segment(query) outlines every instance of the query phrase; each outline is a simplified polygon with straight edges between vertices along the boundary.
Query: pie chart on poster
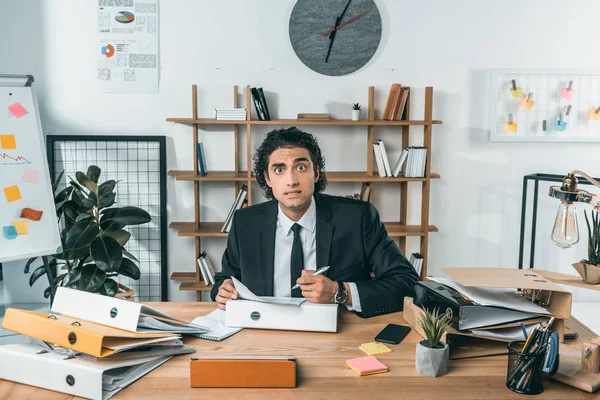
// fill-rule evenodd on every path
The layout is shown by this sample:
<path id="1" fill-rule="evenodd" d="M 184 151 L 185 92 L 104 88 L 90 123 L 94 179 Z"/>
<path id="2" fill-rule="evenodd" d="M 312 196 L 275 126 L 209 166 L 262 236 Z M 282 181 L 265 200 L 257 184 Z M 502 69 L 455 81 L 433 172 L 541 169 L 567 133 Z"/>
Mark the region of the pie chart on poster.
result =
<path id="1" fill-rule="evenodd" d="M 133 21 L 134 21 L 135 17 L 133 13 L 126 11 L 121 11 L 117 13 L 122 15 L 118 15 L 114 17 L 117 22 L 124 23 L 129 23 Z"/>
<path id="2" fill-rule="evenodd" d="M 110 44 L 109 44 L 105 46 L 102 46 L 101 51 L 102 55 L 103 55 L 108 58 L 112 57 L 114 55 L 115 51 L 114 47 Z"/>

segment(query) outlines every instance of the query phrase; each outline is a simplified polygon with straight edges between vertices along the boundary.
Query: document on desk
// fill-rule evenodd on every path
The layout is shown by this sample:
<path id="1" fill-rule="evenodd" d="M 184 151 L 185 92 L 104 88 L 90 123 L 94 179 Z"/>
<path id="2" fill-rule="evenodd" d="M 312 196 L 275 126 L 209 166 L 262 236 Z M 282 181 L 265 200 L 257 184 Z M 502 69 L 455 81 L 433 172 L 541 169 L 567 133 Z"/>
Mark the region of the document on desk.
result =
<path id="1" fill-rule="evenodd" d="M 243 284 L 238 280 L 234 277 L 231 277 L 235 288 L 239 294 L 239 299 L 275 304 L 292 305 L 298 306 L 305 302 L 306 298 L 282 297 L 257 296 Z"/>
<path id="2" fill-rule="evenodd" d="M 545 315 L 551 315 L 548 310 L 530 301 L 515 293 L 512 289 L 466 286 L 462 285 L 452 279 L 440 277 L 433 277 L 427 276 L 429 280 L 443 284 L 452 288 L 479 305 L 499 307 L 529 313 Z"/>

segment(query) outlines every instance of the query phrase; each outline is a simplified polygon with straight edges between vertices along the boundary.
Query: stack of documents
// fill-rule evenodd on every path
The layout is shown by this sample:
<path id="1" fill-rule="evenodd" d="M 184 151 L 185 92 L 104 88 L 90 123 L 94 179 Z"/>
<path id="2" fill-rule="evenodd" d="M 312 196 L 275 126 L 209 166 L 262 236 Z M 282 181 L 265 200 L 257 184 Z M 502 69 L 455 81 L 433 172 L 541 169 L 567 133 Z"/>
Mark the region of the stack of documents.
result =
<path id="1" fill-rule="evenodd" d="M 216 120 L 246 120 L 246 108 L 216 108 L 215 110 Z"/>

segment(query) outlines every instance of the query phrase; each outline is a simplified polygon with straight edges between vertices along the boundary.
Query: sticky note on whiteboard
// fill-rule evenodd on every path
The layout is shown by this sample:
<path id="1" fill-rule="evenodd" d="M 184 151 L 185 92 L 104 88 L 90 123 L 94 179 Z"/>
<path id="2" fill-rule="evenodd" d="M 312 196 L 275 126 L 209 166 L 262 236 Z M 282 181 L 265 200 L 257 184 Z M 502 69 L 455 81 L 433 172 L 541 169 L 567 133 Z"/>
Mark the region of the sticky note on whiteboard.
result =
<path id="1" fill-rule="evenodd" d="M 27 221 L 23 220 L 18 220 L 20 221 L 14 221 L 13 224 L 15 226 L 16 230 L 19 235 L 24 235 L 28 234 L 28 228 Z"/>
<path id="2" fill-rule="evenodd" d="M 573 93 L 574 91 L 567 88 L 563 88 L 560 92 L 560 97 L 562 98 L 570 101 L 573 95 Z"/>
<path id="3" fill-rule="evenodd" d="M 17 238 L 18 234 L 15 226 L 13 225 L 9 225 L 11 226 L 5 226 L 3 227 L 3 231 L 5 238 L 9 240 L 13 240 Z"/>
<path id="4" fill-rule="evenodd" d="M 597 111 L 597 109 L 592 108 L 589 110 L 588 117 L 591 120 L 600 121 L 600 111 Z"/>
<path id="5" fill-rule="evenodd" d="M 27 114 L 29 112 L 20 104 L 22 103 L 15 103 L 11 105 L 8 108 L 11 114 L 17 118 L 19 118 Z"/>
<path id="6" fill-rule="evenodd" d="M 16 142 L 15 135 L 8 135 L 2 134 L 4 135 L 0 135 L 0 148 L 5 150 L 16 149 Z"/>
<path id="7" fill-rule="evenodd" d="M 517 131 L 518 124 L 515 122 L 514 121 L 511 123 L 508 121 L 506 121 L 505 124 L 505 132 L 508 133 L 516 133 Z"/>
<path id="8" fill-rule="evenodd" d="M 34 183 L 38 183 L 39 181 L 39 174 L 37 170 L 29 168 L 24 168 L 24 173 L 23 180 L 26 182 Z"/>
<path id="9" fill-rule="evenodd" d="M 6 187 L 4 189 L 5 196 L 8 202 L 11 202 L 19 200 L 22 198 L 21 195 L 20 191 L 17 185 Z"/>

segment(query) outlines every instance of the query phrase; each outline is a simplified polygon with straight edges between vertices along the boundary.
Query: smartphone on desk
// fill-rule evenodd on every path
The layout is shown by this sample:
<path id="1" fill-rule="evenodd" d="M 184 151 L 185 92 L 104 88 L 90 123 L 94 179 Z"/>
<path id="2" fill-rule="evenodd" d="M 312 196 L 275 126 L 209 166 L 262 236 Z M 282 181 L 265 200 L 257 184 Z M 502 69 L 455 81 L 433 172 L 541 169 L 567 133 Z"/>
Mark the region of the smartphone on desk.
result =
<path id="1" fill-rule="evenodd" d="M 374 341 L 392 344 L 399 344 L 410 331 L 412 329 L 408 326 L 393 324 L 389 324 L 375 337 Z"/>

